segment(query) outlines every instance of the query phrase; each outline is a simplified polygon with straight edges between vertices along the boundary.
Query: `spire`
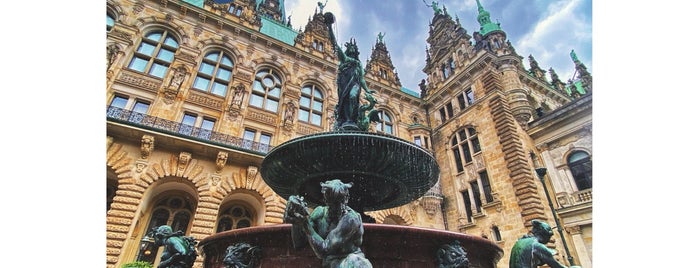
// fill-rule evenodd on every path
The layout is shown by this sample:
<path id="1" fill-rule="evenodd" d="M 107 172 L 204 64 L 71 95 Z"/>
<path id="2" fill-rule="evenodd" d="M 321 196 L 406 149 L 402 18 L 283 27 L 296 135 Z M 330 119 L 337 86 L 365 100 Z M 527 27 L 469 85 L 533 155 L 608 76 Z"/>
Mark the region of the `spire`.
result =
<path id="1" fill-rule="evenodd" d="M 479 0 L 476 0 L 479 14 L 478 15 L 478 19 L 477 19 L 480 25 L 480 34 L 484 36 L 489 33 L 497 30 L 502 31 L 499 23 L 493 23 L 490 18 L 490 13 L 484 9 Z"/>

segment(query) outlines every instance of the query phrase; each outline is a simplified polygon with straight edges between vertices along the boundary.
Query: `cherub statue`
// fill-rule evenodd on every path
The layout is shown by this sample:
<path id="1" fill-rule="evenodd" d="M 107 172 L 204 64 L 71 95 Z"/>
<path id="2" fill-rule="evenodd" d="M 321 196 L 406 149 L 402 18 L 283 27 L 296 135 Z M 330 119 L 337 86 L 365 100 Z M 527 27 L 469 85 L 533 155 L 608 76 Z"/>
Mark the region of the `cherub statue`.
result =
<path id="1" fill-rule="evenodd" d="M 349 198 L 349 189 L 353 183 L 344 183 L 336 179 L 321 183 L 321 190 L 326 206 L 317 206 L 309 216 L 306 205 L 302 197 L 293 195 L 289 197 L 283 220 L 292 224 L 292 241 L 295 249 L 309 244 L 318 258 L 322 260 L 322 267 L 327 268 L 352 267 L 359 268 L 369 268 L 373 266 L 362 252 L 361 247 L 364 231 L 360 214 L 355 211 L 347 205 Z"/>
<path id="2" fill-rule="evenodd" d="M 195 248 L 197 241 L 192 237 L 183 235 L 182 231 L 173 232 L 171 227 L 167 225 L 163 225 L 153 229 L 156 247 L 164 246 L 164 248 L 158 268 L 190 268 L 192 267 L 197 256 Z"/>
<path id="3" fill-rule="evenodd" d="M 534 268 L 545 264 L 552 268 L 567 268 L 563 264 L 559 263 L 553 256 L 555 252 L 546 246 L 553 234 L 551 227 L 545 222 L 537 220 L 532 220 L 532 228 L 531 235 L 526 235 L 519 239 L 512 248 L 510 257 L 509 268 Z"/>

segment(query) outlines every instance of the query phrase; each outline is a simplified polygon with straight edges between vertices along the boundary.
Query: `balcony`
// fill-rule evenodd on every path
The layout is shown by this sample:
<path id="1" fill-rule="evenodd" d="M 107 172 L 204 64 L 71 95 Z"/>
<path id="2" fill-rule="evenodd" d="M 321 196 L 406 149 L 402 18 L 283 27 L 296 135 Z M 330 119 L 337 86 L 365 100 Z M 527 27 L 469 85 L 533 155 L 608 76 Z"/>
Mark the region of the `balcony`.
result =
<path id="1" fill-rule="evenodd" d="M 571 193 L 564 192 L 555 194 L 558 202 L 559 208 L 564 208 L 592 202 L 592 189 L 587 189 L 585 190 L 579 191 Z"/>
<path id="2" fill-rule="evenodd" d="M 249 151 L 257 154 L 264 155 L 273 148 L 273 146 L 244 139 L 226 134 L 216 132 L 160 118 L 115 107 L 108 107 L 107 112 L 107 121 L 121 123 L 162 133 L 177 136 L 183 138 L 239 150 Z"/>

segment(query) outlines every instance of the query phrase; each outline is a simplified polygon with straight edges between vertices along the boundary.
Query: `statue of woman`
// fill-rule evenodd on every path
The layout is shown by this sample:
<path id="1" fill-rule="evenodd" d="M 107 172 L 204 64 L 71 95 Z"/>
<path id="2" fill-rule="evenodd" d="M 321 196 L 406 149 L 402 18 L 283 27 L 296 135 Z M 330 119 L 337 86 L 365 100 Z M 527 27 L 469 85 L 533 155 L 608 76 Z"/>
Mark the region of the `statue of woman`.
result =
<path id="1" fill-rule="evenodd" d="M 372 95 L 375 92 L 369 89 L 364 78 L 365 73 L 361 63 L 358 57 L 359 51 L 355 41 L 351 38 L 350 42 L 345 43 L 346 50 L 343 52 L 337 41 L 332 29 L 332 25 L 335 20 L 333 13 L 325 13 L 324 16 L 334 50 L 339 60 L 338 73 L 336 80 L 338 93 L 338 102 L 335 108 L 335 130 L 367 130 L 369 118 L 374 119 L 375 111 L 370 111 L 368 116 L 363 113 L 367 110 L 371 110 L 375 101 Z M 369 100 L 369 105 L 359 106 L 359 98 L 362 88 L 366 92 L 365 99 Z"/>

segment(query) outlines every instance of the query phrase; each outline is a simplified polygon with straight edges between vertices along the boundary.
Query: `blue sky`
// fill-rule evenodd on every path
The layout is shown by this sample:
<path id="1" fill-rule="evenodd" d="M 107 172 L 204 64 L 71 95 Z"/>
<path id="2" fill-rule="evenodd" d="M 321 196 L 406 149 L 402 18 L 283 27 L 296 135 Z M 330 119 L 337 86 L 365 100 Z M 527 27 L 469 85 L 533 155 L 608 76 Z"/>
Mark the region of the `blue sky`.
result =
<path id="1" fill-rule="evenodd" d="M 529 68 L 528 55 L 533 55 L 542 69 L 547 70 L 552 66 L 563 82 L 573 75 L 574 65 L 569 55 L 572 48 L 594 77 L 592 61 L 592 0 L 536 0 L 532 1 L 510 0 L 481 0 L 481 5 L 490 13 L 492 22 L 500 22 L 502 28 L 518 53 L 522 56 L 525 67 Z M 426 3 L 431 4 L 432 0 L 387 0 L 380 1 L 365 0 L 328 0 L 324 11 L 334 13 L 337 19 L 336 32 L 339 42 L 344 43 L 354 36 L 360 49 L 360 58 L 365 66 L 379 32 L 385 33 L 384 40 L 391 55 L 391 58 L 403 86 L 419 92 L 418 83 L 427 76 L 422 72 L 425 62 L 429 24 L 433 16 L 433 10 Z M 476 19 L 478 13 L 476 0 L 438 0 L 440 8 L 445 6 L 452 19 L 458 17 L 462 25 L 470 35 L 480 27 Z M 318 0 L 285 0 L 287 16 L 291 15 L 292 26 L 297 29 L 306 25 L 317 6 Z"/>

